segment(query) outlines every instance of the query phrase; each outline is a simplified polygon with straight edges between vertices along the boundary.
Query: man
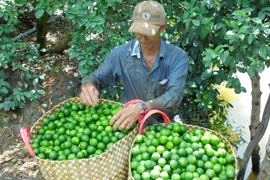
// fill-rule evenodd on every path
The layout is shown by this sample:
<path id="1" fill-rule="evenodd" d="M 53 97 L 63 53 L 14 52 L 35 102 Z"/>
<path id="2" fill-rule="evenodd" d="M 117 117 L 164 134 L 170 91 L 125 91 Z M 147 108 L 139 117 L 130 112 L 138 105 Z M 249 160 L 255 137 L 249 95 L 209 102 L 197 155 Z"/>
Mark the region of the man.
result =
<path id="1" fill-rule="evenodd" d="M 145 102 L 139 103 L 125 107 L 121 110 L 112 118 L 110 122 L 114 129 L 128 129 L 137 121 L 141 114 L 152 109 L 158 109 L 165 112 L 171 119 L 175 114 L 182 100 L 188 71 L 188 56 L 185 51 L 177 47 L 167 43 L 160 38 L 160 34 L 166 29 L 166 14 L 162 5 L 154 1 L 143 1 L 135 7 L 132 18 L 133 22 L 128 32 L 135 33 L 136 39 L 131 42 L 122 45 L 113 49 L 109 55 L 97 70 L 82 80 L 82 85 L 80 97 L 83 103 L 87 105 L 94 106 L 99 100 L 99 93 L 103 87 L 113 86 L 118 78 L 122 81 L 124 88 L 124 103 L 134 99 L 140 99 Z M 157 118 L 151 120 L 151 124 L 160 120 Z"/>

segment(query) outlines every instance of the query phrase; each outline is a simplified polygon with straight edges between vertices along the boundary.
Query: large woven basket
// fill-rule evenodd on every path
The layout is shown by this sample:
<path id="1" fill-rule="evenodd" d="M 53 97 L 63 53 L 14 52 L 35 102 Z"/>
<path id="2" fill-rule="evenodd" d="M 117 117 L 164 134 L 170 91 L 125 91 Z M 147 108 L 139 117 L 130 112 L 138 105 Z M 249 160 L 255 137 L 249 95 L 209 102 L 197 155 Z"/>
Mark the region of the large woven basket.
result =
<path id="1" fill-rule="evenodd" d="M 226 144 L 227 150 L 226 148 L 227 152 L 228 152 L 234 156 L 235 162 L 234 167 L 235 165 L 235 170 L 236 176 L 239 169 L 239 165 L 236 157 L 236 153 L 234 149 L 231 145 L 229 141 L 222 135 L 218 133 L 217 132 L 210 129 L 193 125 L 187 124 L 182 123 L 182 125 L 186 127 L 187 129 L 187 131 L 192 131 L 196 129 L 199 129 L 203 131 L 203 132 L 208 131 L 212 132 L 212 133 L 221 138 L 221 141 Z M 147 120 L 145 116 L 145 119 L 143 119 L 139 127 L 139 133 L 142 133 L 147 131 L 148 130 L 148 126 L 147 128 L 142 128 L 144 127 L 143 125 L 146 120 Z M 134 180 L 133 176 L 132 175 L 130 163 L 131 159 L 131 152 L 130 150 L 129 157 L 129 165 L 128 180 Z M 163 116 L 165 123 L 162 123 L 163 127 L 164 126 L 169 123 L 166 120 L 167 116 L 163 114 Z M 132 143 L 132 148 L 135 143 L 135 137 Z M 151 113 L 147 116 L 150 116 L 154 113 L 149 112 Z M 236 178 L 234 179 L 236 180 Z"/>
<path id="2" fill-rule="evenodd" d="M 96 180 L 123 180 L 127 179 L 128 173 L 128 158 L 131 146 L 134 139 L 137 133 L 137 128 L 136 128 L 131 132 L 124 138 L 120 140 L 116 143 L 109 149 L 105 152 L 93 158 L 73 160 L 56 161 L 40 159 L 39 157 L 35 156 L 35 159 L 45 179 L 50 180 L 89 180 L 87 179 Z M 69 101 L 73 103 L 81 103 L 80 98 L 71 98 L 59 104 L 45 114 L 35 123 L 31 129 L 31 133 L 30 142 L 31 144 L 38 131 L 42 126 L 43 119 L 49 117 L 50 114 L 59 112 L 61 107 L 65 104 L 66 101 Z M 100 99 L 101 104 L 110 100 Z M 118 103 L 113 101 L 111 102 Z"/>

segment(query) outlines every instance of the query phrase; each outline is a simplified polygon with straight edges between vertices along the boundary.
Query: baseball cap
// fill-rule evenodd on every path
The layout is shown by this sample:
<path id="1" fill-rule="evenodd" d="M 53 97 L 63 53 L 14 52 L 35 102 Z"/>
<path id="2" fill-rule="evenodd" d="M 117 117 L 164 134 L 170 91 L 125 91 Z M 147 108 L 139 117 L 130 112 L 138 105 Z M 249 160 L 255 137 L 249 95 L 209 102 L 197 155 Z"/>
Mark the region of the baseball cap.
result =
<path id="1" fill-rule="evenodd" d="M 154 36 L 158 31 L 161 25 L 162 25 L 166 24 L 165 20 L 166 18 L 166 14 L 164 9 L 162 5 L 159 3 L 155 1 L 144 1 L 135 6 L 135 7 L 132 18 L 133 22 L 130 28 L 129 27 L 129 32 L 139 33 L 143 34 L 147 36 Z"/>

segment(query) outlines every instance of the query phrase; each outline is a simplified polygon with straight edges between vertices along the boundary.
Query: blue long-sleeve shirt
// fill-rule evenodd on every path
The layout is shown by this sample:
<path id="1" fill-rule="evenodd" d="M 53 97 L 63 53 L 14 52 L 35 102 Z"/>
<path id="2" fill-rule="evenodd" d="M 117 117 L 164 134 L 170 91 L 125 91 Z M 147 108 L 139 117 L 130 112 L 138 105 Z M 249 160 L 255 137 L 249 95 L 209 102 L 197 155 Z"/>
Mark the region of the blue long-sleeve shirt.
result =
<path id="1" fill-rule="evenodd" d="M 155 59 L 151 70 L 149 70 L 144 59 L 139 43 L 136 39 L 130 42 L 114 48 L 110 54 L 96 71 L 87 76 L 82 80 L 82 84 L 89 82 L 96 86 L 100 90 L 101 88 L 115 85 L 117 78 L 122 81 L 124 88 L 124 103 L 134 99 L 139 99 L 150 102 L 152 108 L 156 108 L 164 111 L 168 114 L 173 116 L 173 112 L 177 109 L 181 102 L 183 97 L 187 74 L 188 72 L 188 56 L 186 52 L 178 47 L 161 40 L 161 44 L 159 53 Z"/>

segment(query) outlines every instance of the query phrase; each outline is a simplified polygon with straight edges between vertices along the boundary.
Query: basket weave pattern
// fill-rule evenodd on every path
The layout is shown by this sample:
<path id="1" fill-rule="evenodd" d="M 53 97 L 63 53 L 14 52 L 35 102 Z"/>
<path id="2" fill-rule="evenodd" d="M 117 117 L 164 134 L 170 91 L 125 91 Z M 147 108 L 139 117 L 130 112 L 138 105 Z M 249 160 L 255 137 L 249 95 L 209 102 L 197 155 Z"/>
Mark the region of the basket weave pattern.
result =
<path id="1" fill-rule="evenodd" d="M 45 179 L 50 180 L 85 180 L 89 179 L 96 180 L 126 180 L 128 175 L 128 162 L 129 154 L 132 143 L 134 139 L 137 134 L 137 128 L 136 128 L 131 132 L 124 138 L 120 140 L 116 143 L 109 149 L 105 152 L 95 157 L 87 159 L 72 160 L 56 161 L 40 159 L 39 157 L 35 156 L 35 159 Z M 31 134 L 30 143 L 32 143 L 38 131 L 43 125 L 43 119 L 50 116 L 50 114 L 59 112 L 61 107 L 64 106 L 65 102 L 69 101 L 73 103 L 81 103 L 80 98 L 71 98 L 59 104 L 42 116 L 34 125 L 31 129 Z M 101 99 L 100 102 L 101 104 L 108 100 Z"/>

